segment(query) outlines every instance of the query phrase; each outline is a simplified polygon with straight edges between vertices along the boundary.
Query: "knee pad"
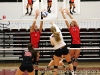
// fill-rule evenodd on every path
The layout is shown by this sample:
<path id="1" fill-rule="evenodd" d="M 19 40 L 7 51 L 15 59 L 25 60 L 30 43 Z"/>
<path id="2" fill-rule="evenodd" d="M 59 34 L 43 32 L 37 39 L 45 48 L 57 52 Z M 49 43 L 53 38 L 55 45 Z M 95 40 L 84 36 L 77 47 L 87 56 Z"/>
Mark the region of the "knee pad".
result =
<path id="1" fill-rule="evenodd" d="M 58 66 L 54 66 L 54 69 L 58 69 Z"/>
<path id="2" fill-rule="evenodd" d="M 73 62 L 69 61 L 68 64 L 71 64 Z"/>
<path id="3" fill-rule="evenodd" d="M 75 62 L 78 62 L 78 59 L 76 58 L 75 57 L 73 61 Z"/>

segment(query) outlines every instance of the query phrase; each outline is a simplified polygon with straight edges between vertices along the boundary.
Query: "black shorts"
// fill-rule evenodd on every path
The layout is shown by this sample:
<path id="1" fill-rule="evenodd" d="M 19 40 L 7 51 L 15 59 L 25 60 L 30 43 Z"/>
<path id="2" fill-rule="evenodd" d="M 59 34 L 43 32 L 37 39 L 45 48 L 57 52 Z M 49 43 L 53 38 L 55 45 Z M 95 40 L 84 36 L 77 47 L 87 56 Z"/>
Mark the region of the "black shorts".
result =
<path id="1" fill-rule="evenodd" d="M 57 57 L 61 57 L 61 55 L 67 55 L 69 53 L 69 49 L 68 51 L 67 46 L 62 47 L 64 48 L 60 48 L 56 50 L 55 49 L 54 55 L 59 56 Z"/>
<path id="2" fill-rule="evenodd" d="M 81 44 L 71 44 L 70 48 L 80 48 L 81 46 Z"/>
<path id="3" fill-rule="evenodd" d="M 72 3 L 75 3 L 70 1 L 69 0 L 70 5 Z"/>
<path id="4" fill-rule="evenodd" d="M 33 65 L 21 65 L 19 68 L 20 70 L 24 72 L 24 71 L 28 70 L 26 71 L 31 72 L 34 70 Z"/>

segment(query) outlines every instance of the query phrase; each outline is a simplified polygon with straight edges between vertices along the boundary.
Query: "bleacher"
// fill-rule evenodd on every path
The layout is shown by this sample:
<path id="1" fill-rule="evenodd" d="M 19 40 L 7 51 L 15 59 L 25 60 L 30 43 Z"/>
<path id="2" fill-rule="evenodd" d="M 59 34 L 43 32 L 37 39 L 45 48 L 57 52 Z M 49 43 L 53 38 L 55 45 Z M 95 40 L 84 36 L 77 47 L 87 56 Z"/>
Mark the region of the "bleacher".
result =
<path id="1" fill-rule="evenodd" d="M 6 48 L 12 49 L 10 50 L 0 50 L 0 60 L 21 60 L 22 55 L 22 51 L 24 50 L 20 49 L 22 50 L 12 50 L 14 48 L 26 48 L 28 43 L 30 42 L 30 40 L 29 29 L 4 29 L 2 30 L 1 28 L 0 33 L 0 48 L 3 49 L 1 48 L 8 49 Z M 100 48 L 100 28 L 87 28 L 89 29 L 85 28 L 81 28 L 80 30 L 81 44 L 81 48 Z M 40 56 L 40 60 L 44 60 L 48 59 L 47 60 L 51 59 L 54 51 L 49 49 L 46 50 L 45 48 L 52 48 L 52 47 L 49 40 L 50 34 L 51 36 L 50 28 L 46 28 L 42 31 L 40 39 L 39 48 L 42 48 L 42 50 L 39 50 L 41 55 Z M 98 49 L 81 49 L 81 51 L 79 59 L 90 59 L 88 58 L 98 59 L 96 58 L 100 59 L 100 50 Z M 71 44 L 71 37 L 69 32 L 67 28 L 63 28 L 61 29 L 63 36 L 64 40 L 66 43 L 69 48 Z"/>

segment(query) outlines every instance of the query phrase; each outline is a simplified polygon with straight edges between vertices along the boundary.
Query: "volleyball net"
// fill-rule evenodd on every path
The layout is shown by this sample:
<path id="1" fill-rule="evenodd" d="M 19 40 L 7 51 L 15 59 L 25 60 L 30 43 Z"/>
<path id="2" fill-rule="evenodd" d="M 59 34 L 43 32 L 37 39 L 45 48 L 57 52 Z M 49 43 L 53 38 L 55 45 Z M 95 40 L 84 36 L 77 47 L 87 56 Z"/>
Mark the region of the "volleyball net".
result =
<path id="1" fill-rule="evenodd" d="M 16 20 L 12 19 L 6 19 L 4 20 L 0 20 L 0 27 L 2 23 L 3 24 L 8 24 L 9 21 L 10 23 L 9 27 L 8 25 L 7 27 L 11 29 L 15 29 L 15 28 L 19 29 L 24 28 L 29 29 L 32 24 L 34 20 L 35 19 L 19 19 L 21 20 L 15 19 Z M 80 28 L 100 28 L 100 19 L 75 19 L 79 25 Z M 67 28 L 65 24 L 65 20 L 63 19 L 52 19 L 51 18 L 51 22 L 52 21 L 59 26 L 59 28 L 63 29 L 61 28 Z M 43 23 L 44 21 L 43 28 L 43 29 L 48 28 L 52 27 L 51 26 L 49 21 L 50 21 L 50 20 L 46 20 L 44 18 Z M 37 22 L 38 27 L 40 25 L 40 21 L 42 20 L 36 20 Z M 73 20 L 69 19 L 67 20 L 70 22 Z"/>

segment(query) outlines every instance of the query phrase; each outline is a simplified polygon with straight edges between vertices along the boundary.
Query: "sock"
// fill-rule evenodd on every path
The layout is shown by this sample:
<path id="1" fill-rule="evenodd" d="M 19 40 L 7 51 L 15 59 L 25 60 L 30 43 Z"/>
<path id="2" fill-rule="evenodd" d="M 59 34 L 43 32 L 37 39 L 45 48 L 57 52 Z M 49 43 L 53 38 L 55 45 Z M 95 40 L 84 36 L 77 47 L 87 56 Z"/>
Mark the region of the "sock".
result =
<path id="1" fill-rule="evenodd" d="M 73 12 L 75 8 L 76 7 L 73 7 Z"/>
<path id="2" fill-rule="evenodd" d="M 35 75 L 38 75 L 38 70 L 35 70 Z"/>
<path id="3" fill-rule="evenodd" d="M 73 66 L 74 71 L 76 71 L 76 66 Z"/>
<path id="4" fill-rule="evenodd" d="M 28 8 L 25 9 L 27 10 L 26 14 L 28 14 Z"/>
<path id="5" fill-rule="evenodd" d="M 31 10 L 29 14 L 30 15 L 31 15 L 33 7 L 32 9 L 31 7 Z"/>
<path id="6" fill-rule="evenodd" d="M 49 12 L 50 10 L 50 6 L 49 5 L 47 9 L 48 9 Z"/>

